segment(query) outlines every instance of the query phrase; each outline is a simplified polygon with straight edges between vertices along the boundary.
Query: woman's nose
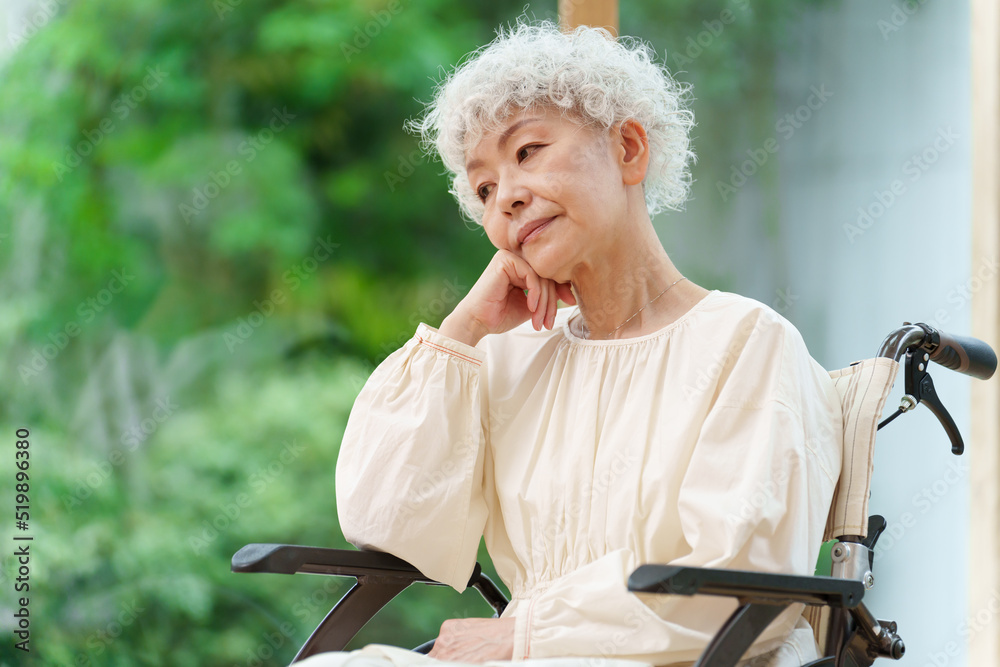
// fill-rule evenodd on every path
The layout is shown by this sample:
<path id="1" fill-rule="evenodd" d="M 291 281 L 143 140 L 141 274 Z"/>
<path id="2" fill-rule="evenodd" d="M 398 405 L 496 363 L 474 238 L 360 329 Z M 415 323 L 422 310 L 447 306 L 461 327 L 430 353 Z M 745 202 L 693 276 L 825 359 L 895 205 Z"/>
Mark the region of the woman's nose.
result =
<path id="1" fill-rule="evenodd" d="M 532 193 L 523 180 L 516 176 L 509 176 L 500 180 L 497 187 L 497 203 L 501 211 L 509 216 L 513 215 L 516 209 L 526 207 L 530 202 L 532 197 Z"/>

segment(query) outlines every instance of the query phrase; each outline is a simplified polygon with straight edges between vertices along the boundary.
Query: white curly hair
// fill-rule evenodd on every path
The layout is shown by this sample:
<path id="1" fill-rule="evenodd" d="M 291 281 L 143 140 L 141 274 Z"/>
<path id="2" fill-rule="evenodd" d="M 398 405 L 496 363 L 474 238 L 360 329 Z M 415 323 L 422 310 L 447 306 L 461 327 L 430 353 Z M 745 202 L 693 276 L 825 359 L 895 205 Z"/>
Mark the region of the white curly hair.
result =
<path id="1" fill-rule="evenodd" d="M 695 160 L 689 137 L 694 120 L 689 104 L 691 86 L 677 82 L 664 67 L 655 62 L 655 50 L 639 39 L 627 37 L 615 38 L 605 29 L 582 26 L 566 34 L 550 21 L 532 23 L 522 19 L 507 29 L 501 28 L 493 42 L 469 54 L 436 88 L 434 98 L 419 118 L 408 121 L 405 127 L 421 137 L 421 146 L 429 153 L 437 153 L 452 177 L 450 191 L 456 198 L 465 217 L 481 225 L 484 207 L 469 183 L 465 167 L 467 150 L 486 133 L 499 130 L 506 119 L 518 110 L 547 106 L 560 109 L 580 122 L 610 129 L 630 120 L 638 121 L 646 131 L 650 147 L 650 164 L 642 187 L 650 216 L 667 209 L 682 210 L 691 184 L 690 164 Z"/>

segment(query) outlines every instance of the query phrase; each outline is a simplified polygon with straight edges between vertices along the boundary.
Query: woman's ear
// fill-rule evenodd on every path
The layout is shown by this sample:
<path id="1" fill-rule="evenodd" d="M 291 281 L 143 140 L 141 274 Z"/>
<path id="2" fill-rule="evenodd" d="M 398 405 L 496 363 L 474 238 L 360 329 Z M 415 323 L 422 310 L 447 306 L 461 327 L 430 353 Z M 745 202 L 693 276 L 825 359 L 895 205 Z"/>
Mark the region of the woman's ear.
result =
<path id="1" fill-rule="evenodd" d="M 624 182 L 628 185 L 641 184 L 646 176 L 649 164 L 649 143 L 647 135 L 641 123 L 635 120 L 627 120 L 620 125 L 617 135 L 619 160 Z"/>

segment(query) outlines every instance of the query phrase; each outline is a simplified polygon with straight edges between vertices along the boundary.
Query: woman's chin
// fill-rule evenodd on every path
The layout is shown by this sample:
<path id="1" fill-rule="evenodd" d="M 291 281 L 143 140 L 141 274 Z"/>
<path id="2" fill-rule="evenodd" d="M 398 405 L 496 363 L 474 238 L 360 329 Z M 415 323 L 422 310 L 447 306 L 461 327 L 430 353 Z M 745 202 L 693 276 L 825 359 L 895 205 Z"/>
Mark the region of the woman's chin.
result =
<path id="1" fill-rule="evenodd" d="M 559 278 L 566 273 L 564 259 L 557 249 L 543 243 L 538 243 L 528 247 L 524 253 L 524 257 L 535 272 L 540 277 L 560 282 Z"/>
<path id="2" fill-rule="evenodd" d="M 542 261 L 536 261 L 532 259 L 528 261 L 532 268 L 539 277 L 557 282 L 564 282 L 559 279 L 563 272 L 558 270 L 557 265 Z"/>

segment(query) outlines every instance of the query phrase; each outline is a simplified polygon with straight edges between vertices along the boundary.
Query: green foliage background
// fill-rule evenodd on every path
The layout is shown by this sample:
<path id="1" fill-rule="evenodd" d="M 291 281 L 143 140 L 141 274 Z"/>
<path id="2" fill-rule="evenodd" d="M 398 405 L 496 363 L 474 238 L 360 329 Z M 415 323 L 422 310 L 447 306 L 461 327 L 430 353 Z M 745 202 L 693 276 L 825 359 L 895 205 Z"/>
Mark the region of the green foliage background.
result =
<path id="1" fill-rule="evenodd" d="M 417 113 L 441 73 L 523 11 L 523 2 L 272 0 L 96 0 L 61 3 L 40 29 L 10 33 L 17 50 L 0 68 L 0 365 L 0 435 L 5 503 L 11 498 L 14 429 L 31 430 L 32 651 L 27 660 L 9 642 L 15 565 L 8 553 L 0 558 L 0 663 L 51 665 L 285 665 L 347 583 L 300 576 L 231 574 L 228 560 L 241 545 L 259 540 L 346 547 L 338 527 L 332 480 L 339 442 L 354 398 L 374 366 L 409 337 L 418 321 L 437 324 L 460 299 L 494 251 L 483 234 L 461 222 L 438 164 L 422 157 L 401 124 Z M 622 3 L 622 32 L 646 38 L 696 91 L 698 180 L 711 183 L 745 141 L 769 131 L 774 60 L 806 3 L 789 0 L 636 0 Z M 354 641 L 413 645 L 433 637 L 444 618 L 487 614 L 477 595 L 427 587 L 408 591 Z M 684 268 L 705 284 L 727 290 L 726 278 L 705 259 Z M 555 18 L 555 1 L 527 5 L 530 16 Z M 727 8 L 736 19 L 719 32 L 715 23 Z M 12 524 L 0 521 L 0 540 L 9 545 Z"/>

